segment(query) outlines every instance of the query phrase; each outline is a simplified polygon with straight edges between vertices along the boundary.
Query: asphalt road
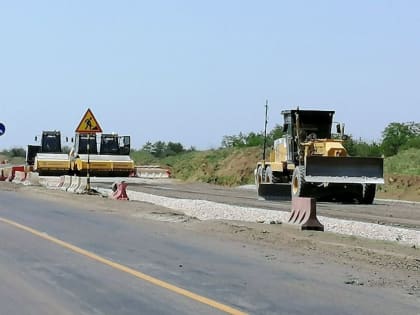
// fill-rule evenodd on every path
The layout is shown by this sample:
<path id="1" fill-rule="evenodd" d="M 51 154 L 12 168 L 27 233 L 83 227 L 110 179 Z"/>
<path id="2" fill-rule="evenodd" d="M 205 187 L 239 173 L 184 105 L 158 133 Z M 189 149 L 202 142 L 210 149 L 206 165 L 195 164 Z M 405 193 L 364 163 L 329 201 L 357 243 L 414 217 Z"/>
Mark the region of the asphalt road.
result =
<path id="1" fill-rule="evenodd" d="M 346 277 L 353 271 L 346 267 L 317 261 L 308 261 L 309 256 L 301 257 L 280 249 L 269 253 L 281 258 L 269 261 L 265 250 L 237 242 L 224 240 L 217 237 L 212 238 L 184 229 L 182 224 L 167 223 L 95 211 L 95 206 L 89 211 L 67 205 L 62 201 L 55 203 L 19 195 L 15 192 L 0 190 L 0 314 L 225 314 L 218 305 L 229 307 L 238 313 L 265 314 L 419 314 L 420 307 L 417 300 L 395 289 L 385 289 L 345 284 Z M 160 283 L 147 280 L 148 275 L 169 285 L 169 289 Z M 188 289 L 189 294 L 180 295 L 176 288 Z M 16 226 L 13 222 L 35 229 L 30 231 Z M 212 299 L 206 305 L 198 297 Z M 136 277 L 135 271 L 143 273 L 144 278 Z"/>

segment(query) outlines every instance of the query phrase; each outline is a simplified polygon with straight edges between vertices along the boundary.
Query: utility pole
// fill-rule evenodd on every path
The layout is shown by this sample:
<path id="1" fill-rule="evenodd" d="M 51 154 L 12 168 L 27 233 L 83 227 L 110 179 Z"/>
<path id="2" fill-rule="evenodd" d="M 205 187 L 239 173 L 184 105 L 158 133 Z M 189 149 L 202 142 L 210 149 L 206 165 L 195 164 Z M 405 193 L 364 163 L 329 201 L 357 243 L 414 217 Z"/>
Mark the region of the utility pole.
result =
<path id="1" fill-rule="evenodd" d="M 267 135 L 267 131 L 268 113 L 268 100 L 266 100 L 265 109 L 265 122 L 264 135 L 264 139 L 263 156 L 263 163 L 265 163 L 266 155 L 266 151 Z"/>

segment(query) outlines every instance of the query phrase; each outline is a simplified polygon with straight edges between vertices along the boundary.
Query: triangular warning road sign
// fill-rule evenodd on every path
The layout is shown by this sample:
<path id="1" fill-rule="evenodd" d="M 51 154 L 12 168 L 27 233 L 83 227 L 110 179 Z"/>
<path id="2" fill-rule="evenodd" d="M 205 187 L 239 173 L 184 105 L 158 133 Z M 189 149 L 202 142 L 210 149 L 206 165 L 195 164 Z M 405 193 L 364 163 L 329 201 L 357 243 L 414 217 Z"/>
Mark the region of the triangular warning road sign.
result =
<path id="1" fill-rule="evenodd" d="M 75 132 L 78 133 L 100 133 L 103 131 L 102 130 L 99 124 L 90 109 L 88 109 L 77 127 Z"/>

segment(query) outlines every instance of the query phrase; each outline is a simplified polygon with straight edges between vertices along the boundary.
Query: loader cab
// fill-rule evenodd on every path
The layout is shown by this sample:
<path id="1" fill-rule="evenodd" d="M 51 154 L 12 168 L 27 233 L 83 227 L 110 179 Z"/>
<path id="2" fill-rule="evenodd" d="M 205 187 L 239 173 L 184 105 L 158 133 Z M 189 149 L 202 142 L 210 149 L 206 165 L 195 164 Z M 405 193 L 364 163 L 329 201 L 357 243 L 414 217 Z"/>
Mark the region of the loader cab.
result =
<path id="1" fill-rule="evenodd" d="M 78 154 L 97 154 L 98 150 L 97 149 L 97 141 L 96 134 L 76 134 L 75 141 L 75 152 Z"/>
<path id="2" fill-rule="evenodd" d="M 298 147 L 300 143 L 318 139 L 331 139 L 331 130 L 334 112 L 334 111 L 303 110 L 302 110 L 287 110 L 282 112 L 284 119 L 284 123 L 283 130 L 285 133 L 287 148 L 287 161 L 296 163 L 298 160 Z"/>

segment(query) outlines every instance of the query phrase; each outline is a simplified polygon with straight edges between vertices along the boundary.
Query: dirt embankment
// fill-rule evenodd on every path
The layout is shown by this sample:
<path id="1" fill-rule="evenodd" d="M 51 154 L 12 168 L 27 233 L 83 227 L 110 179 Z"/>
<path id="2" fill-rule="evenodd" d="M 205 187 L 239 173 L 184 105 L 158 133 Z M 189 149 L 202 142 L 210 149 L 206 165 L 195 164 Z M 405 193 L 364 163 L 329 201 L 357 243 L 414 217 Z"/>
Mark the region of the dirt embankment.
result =
<path id="1" fill-rule="evenodd" d="M 202 181 L 210 183 L 230 186 L 234 186 L 248 183 L 249 184 L 254 184 L 254 169 L 257 161 L 261 159 L 261 149 L 256 147 L 251 148 L 245 148 L 240 150 L 236 150 L 221 159 L 210 162 L 205 160 L 205 156 L 201 166 L 200 172 L 202 172 L 207 176 L 196 176 L 194 179 L 198 181 Z M 385 185 L 378 185 L 377 197 L 387 199 L 407 200 L 412 201 L 420 201 L 420 175 L 411 175 L 391 174 L 385 176 Z"/>
<path id="2" fill-rule="evenodd" d="M 214 178 L 223 177 L 227 177 L 235 179 L 229 182 L 239 185 L 246 182 L 250 184 L 254 184 L 254 176 L 253 172 L 257 161 L 261 159 L 261 150 L 258 148 L 245 148 L 247 150 L 237 151 L 233 154 L 228 156 L 219 163 L 214 173 Z M 415 175 L 390 174 L 385 176 L 385 185 L 378 185 L 377 198 L 416 201 L 420 202 L 420 175 Z M 217 180 L 212 183 L 218 184 Z"/>
<path id="3" fill-rule="evenodd" d="M 385 175 L 385 185 L 379 185 L 378 188 L 377 197 L 381 198 L 394 199 L 416 201 L 420 201 L 420 176 L 416 175 L 401 175 L 394 174 L 390 175 Z"/>

